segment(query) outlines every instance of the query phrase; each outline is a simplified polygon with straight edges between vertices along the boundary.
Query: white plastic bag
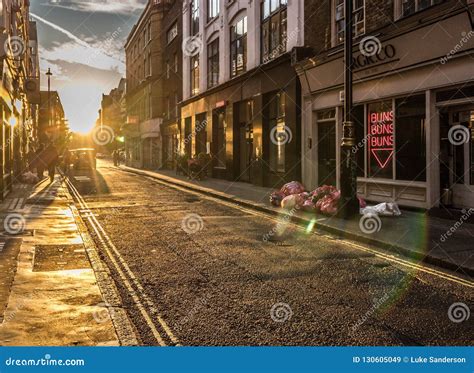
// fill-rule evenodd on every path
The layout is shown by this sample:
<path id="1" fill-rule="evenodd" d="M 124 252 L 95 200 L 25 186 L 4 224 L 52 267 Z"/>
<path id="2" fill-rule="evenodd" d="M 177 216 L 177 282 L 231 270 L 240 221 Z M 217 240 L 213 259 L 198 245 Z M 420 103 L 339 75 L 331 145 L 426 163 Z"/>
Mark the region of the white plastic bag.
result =
<path id="1" fill-rule="evenodd" d="M 389 202 L 391 203 L 382 203 L 375 206 L 367 206 L 367 207 L 360 210 L 361 215 L 374 214 L 376 214 L 380 216 L 400 216 L 401 212 L 397 204 L 395 203 Z"/>

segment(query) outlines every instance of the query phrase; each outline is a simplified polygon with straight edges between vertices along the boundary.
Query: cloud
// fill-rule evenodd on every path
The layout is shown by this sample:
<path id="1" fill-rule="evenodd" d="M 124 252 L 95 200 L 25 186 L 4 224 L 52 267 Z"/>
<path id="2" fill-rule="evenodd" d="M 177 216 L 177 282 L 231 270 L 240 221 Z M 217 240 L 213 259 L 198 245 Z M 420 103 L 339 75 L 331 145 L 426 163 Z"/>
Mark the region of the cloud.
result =
<path id="1" fill-rule="evenodd" d="M 88 38 L 89 42 L 85 41 L 58 25 L 34 14 L 30 13 L 32 17 L 59 32 L 67 36 L 70 40 L 70 42 L 55 45 L 51 48 L 47 49 L 41 49 L 40 58 L 47 61 L 61 60 L 73 63 L 78 63 L 100 69 L 124 72 L 124 64 L 120 50 L 121 43 L 119 37 L 121 36 L 122 30 L 119 28 L 112 33 L 109 33 L 104 41 L 100 41 L 96 39 Z"/>
<path id="2" fill-rule="evenodd" d="M 145 7 L 147 0 L 50 0 L 46 5 L 54 6 L 78 11 L 87 12 L 121 13 L 124 14 L 141 10 Z"/>

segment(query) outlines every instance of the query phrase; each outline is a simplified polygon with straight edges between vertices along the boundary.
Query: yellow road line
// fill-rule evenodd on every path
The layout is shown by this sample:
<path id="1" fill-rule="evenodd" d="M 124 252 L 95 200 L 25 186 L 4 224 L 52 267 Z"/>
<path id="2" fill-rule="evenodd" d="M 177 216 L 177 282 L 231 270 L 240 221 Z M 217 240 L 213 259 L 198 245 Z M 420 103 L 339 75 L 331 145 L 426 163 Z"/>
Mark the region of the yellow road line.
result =
<path id="1" fill-rule="evenodd" d="M 146 294 L 144 289 L 119 252 L 101 225 L 93 214 L 88 214 L 87 218 L 95 232 L 107 254 L 111 260 L 121 279 L 129 292 L 158 343 L 162 346 L 166 346 L 166 344 L 156 327 L 151 317 L 141 302 L 140 298 L 131 285 L 114 256 L 115 255 L 124 268 L 128 275 L 140 291 L 140 294 L 147 304 L 157 316 L 158 321 L 166 333 L 169 338 L 174 344 L 179 345 L 179 341 L 156 309 L 153 303 Z M 71 182 L 68 179 L 67 182 L 76 198 L 83 209 L 90 211 L 90 209 L 85 201 Z M 110 251 L 111 249 L 114 254 Z"/>
<path id="2" fill-rule="evenodd" d="M 414 263 L 408 261 L 394 255 L 386 254 L 377 250 L 366 247 L 348 240 L 341 240 L 340 242 L 357 250 L 367 252 L 387 261 L 391 262 L 413 269 L 439 277 L 444 279 L 470 288 L 474 288 L 474 282 L 462 278 L 445 272 Z M 245 212 L 253 215 L 262 217 L 275 222 L 279 222 L 278 218 L 270 215 L 270 214 L 243 207 L 235 203 L 225 201 L 216 197 L 212 197 L 203 193 L 185 188 L 168 182 L 151 177 L 147 177 L 151 180 L 154 180 L 155 182 L 175 189 L 197 195 L 202 198 L 216 202 Z M 299 224 L 289 221 L 287 223 L 300 230 L 305 231 L 307 230 Z M 314 234 L 327 239 L 332 236 L 326 234 L 323 235 L 313 231 Z"/>

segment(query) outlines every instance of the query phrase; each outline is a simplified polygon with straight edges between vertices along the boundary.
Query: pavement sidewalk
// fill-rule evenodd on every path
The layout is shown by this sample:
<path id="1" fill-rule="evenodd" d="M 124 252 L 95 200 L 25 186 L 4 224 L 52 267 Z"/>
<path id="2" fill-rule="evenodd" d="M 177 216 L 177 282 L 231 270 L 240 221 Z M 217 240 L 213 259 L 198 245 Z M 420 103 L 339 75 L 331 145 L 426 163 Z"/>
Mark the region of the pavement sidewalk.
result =
<path id="1" fill-rule="evenodd" d="M 379 230 L 372 233 L 365 233 L 361 227 L 363 223 L 360 216 L 350 220 L 346 220 L 303 212 L 298 212 L 292 215 L 292 219 L 302 224 L 315 226 L 313 229 L 325 231 L 340 237 L 374 245 L 394 252 L 417 261 L 422 261 L 472 277 L 474 273 L 474 248 L 472 243 L 474 238 L 474 224 L 467 223 L 468 217 L 472 221 L 474 210 L 465 212 L 459 220 L 448 220 L 443 218 L 431 216 L 427 212 L 402 210 L 402 217 L 381 217 L 380 221 Z M 269 196 L 274 190 L 240 182 L 233 182 L 209 178 L 204 180 L 191 180 L 185 176 L 176 175 L 174 171 L 161 170 L 157 172 L 133 168 L 125 166 L 120 166 L 123 170 L 159 179 L 192 190 L 198 191 L 225 200 L 235 202 L 243 206 L 278 215 L 284 214 L 282 209 L 273 207 L 269 202 Z"/>
<path id="2" fill-rule="evenodd" d="M 16 184 L 13 191 L 0 207 L 1 226 L 0 245 L 0 345 L 27 346 L 73 346 L 120 345 L 107 306 L 104 302 L 71 209 L 72 200 L 61 178 L 58 175 L 52 185 L 47 178 L 35 186 Z"/>

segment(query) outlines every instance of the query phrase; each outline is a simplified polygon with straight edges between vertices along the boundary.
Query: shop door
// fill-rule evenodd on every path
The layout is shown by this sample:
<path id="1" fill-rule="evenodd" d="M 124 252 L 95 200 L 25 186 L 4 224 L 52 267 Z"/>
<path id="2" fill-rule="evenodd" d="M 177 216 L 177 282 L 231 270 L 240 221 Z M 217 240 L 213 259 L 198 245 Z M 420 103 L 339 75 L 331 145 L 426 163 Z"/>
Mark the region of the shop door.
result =
<path id="1" fill-rule="evenodd" d="M 336 161 L 336 126 L 334 121 L 330 121 L 328 122 L 318 122 L 317 126 L 318 128 L 318 142 L 317 146 L 318 150 L 318 185 L 336 185 L 337 180 Z"/>
<path id="2" fill-rule="evenodd" d="M 446 141 L 448 141 L 449 151 L 447 159 L 449 171 L 449 183 L 452 194 L 452 205 L 457 208 L 474 207 L 474 108 L 472 108 L 450 110 L 447 117 L 449 118 L 449 127 L 443 129 L 442 123 L 442 140 L 441 149 L 443 155 L 443 148 L 446 148 Z M 446 191 L 442 190 L 442 195 Z M 444 174 L 441 174 L 442 179 Z"/>
<path id="3" fill-rule="evenodd" d="M 246 182 L 250 182 L 251 168 L 251 164 L 253 148 L 253 123 L 241 123 L 240 128 L 240 135 L 239 133 L 240 140 L 239 144 L 240 148 L 240 173 L 239 180 Z"/>

